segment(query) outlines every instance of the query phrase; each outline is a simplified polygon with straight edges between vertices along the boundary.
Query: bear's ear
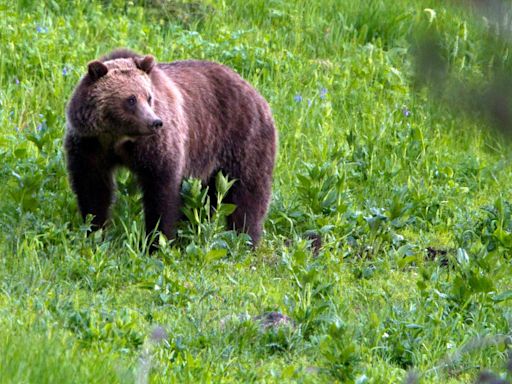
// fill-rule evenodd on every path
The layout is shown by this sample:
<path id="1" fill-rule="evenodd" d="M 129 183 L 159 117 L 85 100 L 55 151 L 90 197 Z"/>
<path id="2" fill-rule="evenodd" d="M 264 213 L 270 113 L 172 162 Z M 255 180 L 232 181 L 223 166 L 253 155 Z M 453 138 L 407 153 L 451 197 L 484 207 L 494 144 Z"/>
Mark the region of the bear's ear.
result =
<path id="1" fill-rule="evenodd" d="M 149 55 L 148 55 L 141 58 L 134 58 L 135 63 L 137 67 L 148 74 L 151 72 L 155 65 L 155 60 L 153 56 Z"/>
<path id="2" fill-rule="evenodd" d="M 108 70 L 108 68 L 102 62 L 98 61 L 93 61 L 88 64 L 88 73 L 92 80 L 95 81 L 100 78 L 107 74 Z"/>

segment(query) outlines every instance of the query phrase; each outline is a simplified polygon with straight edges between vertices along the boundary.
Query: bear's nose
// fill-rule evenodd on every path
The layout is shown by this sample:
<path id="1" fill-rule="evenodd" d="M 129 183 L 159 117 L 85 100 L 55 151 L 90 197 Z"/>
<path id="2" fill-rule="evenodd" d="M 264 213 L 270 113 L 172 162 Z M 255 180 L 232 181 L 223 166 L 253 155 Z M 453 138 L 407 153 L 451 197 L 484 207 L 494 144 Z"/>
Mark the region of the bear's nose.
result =
<path id="1" fill-rule="evenodd" d="M 156 119 L 152 122 L 151 127 L 154 128 L 161 128 L 163 126 L 163 122 L 159 119 Z"/>

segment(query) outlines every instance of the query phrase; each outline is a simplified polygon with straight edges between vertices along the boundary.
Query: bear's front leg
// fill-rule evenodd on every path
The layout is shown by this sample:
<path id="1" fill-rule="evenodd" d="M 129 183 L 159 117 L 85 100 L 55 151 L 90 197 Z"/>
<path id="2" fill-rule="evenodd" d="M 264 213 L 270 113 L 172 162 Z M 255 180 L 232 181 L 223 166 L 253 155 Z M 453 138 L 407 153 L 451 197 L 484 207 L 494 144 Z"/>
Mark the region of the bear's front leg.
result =
<path id="1" fill-rule="evenodd" d="M 68 135 L 65 141 L 65 148 L 67 155 L 67 165 L 72 189 L 77 197 L 79 208 L 84 221 L 89 213 L 93 215 L 92 224 L 92 230 L 96 230 L 104 226 L 109 214 L 109 210 L 112 200 L 114 186 L 112 173 L 113 171 L 113 165 L 108 162 L 106 157 L 97 138 L 87 138 Z"/>
<path id="2" fill-rule="evenodd" d="M 170 171 L 172 168 L 166 168 L 162 170 L 148 170 L 139 173 L 139 178 L 143 192 L 143 199 L 145 215 L 145 220 L 146 232 L 149 234 L 156 229 L 162 233 L 169 239 L 173 239 L 176 228 L 176 224 L 180 216 L 181 197 L 180 194 L 180 179 Z M 155 248 L 155 242 L 150 247 L 153 252 Z"/>

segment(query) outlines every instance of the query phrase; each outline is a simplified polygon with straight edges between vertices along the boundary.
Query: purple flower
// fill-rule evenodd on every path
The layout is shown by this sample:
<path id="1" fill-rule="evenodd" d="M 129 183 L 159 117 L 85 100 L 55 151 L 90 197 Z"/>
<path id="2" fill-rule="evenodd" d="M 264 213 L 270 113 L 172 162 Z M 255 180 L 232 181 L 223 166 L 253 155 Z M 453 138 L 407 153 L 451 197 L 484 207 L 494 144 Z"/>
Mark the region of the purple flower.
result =
<path id="1" fill-rule="evenodd" d="M 46 126 L 46 121 L 44 120 L 42 120 L 42 122 L 36 126 L 36 130 L 39 132 L 46 129 L 47 125 Z M 38 117 L 43 118 L 43 115 L 41 114 L 38 115 L 40 116 Z"/>
<path id="2" fill-rule="evenodd" d="M 296 94 L 294 97 L 294 101 L 298 103 L 302 101 L 303 99 L 301 95 L 300 94 Z"/>
<path id="3" fill-rule="evenodd" d="M 68 70 L 65 66 L 62 70 L 62 75 L 65 76 L 68 74 Z"/>
<path id="4" fill-rule="evenodd" d="M 46 27 L 38 26 L 36 28 L 37 33 L 47 33 L 48 31 L 48 29 Z"/>
<path id="5" fill-rule="evenodd" d="M 320 97 L 321 99 L 325 99 L 326 96 L 328 92 L 326 88 L 324 87 L 320 89 Z"/>
<path id="6" fill-rule="evenodd" d="M 411 114 L 410 109 L 409 111 L 407 107 L 403 107 L 402 110 L 402 114 L 403 112 L 404 117 L 409 117 Z"/>
<path id="7" fill-rule="evenodd" d="M 16 85 L 19 85 L 20 83 L 19 79 L 18 78 L 14 78 L 16 79 L 14 80 Z"/>

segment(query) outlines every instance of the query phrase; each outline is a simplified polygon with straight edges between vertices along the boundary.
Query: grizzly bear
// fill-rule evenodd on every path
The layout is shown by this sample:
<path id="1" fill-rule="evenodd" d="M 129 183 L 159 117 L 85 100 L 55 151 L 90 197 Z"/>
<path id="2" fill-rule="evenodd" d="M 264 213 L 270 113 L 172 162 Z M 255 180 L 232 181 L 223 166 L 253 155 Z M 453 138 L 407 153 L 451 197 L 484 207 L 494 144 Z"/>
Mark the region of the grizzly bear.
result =
<path id="1" fill-rule="evenodd" d="M 142 190 L 146 232 L 157 230 L 171 239 L 175 234 L 175 227 L 181 213 L 180 191 L 182 180 L 189 177 L 198 178 L 214 193 L 216 174 L 221 171 L 235 181 L 225 200 L 237 207 L 228 220 L 228 227 L 248 234 L 255 246 L 262 234 L 262 226 L 269 204 L 277 136 L 269 106 L 262 96 L 235 72 L 224 65 L 212 62 L 188 60 L 157 64 L 151 55 L 143 56 L 127 50 L 118 50 L 88 64 L 88 70 L 77 86 L 68 104 L 65 149 L 71 186 L 76 196 L 82 217 L 92 214 L 92 230 L 103 227 L 108 219 L 115 185 L 112 172 L 119 166 L 125 166 L 134 173 Z"/>

